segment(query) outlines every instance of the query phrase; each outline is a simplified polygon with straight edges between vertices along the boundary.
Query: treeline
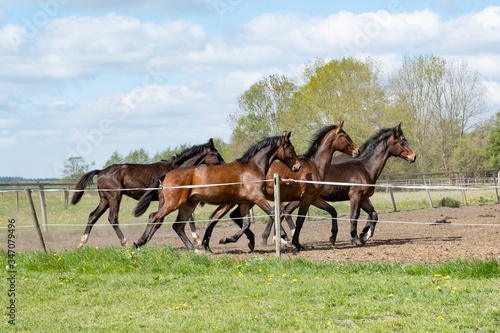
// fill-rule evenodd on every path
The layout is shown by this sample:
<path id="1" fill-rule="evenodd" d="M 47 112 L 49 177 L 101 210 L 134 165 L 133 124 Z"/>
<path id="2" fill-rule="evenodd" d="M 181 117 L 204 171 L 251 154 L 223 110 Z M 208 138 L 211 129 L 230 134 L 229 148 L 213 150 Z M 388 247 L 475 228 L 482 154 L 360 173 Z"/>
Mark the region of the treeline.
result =
<path id="1" fill-rule="evenodd" d="M 0 178 L 0 183 L 17 183 L 36 182 L 48 182 L 60 180 L 57 178 L 32 178 L 16 177 L 18 176 L 12 177 L 3 176 L 1 177 Z"/>
<path id="2" fill-rule="evenodd" d="M 229 144 L 216 138 L 216 146 L 227 162 L 240 157 L 245 150 L 263 137 L 278 135 L 284 130 L 292 131 L 292 141 L 299 153 L 305 152 L 314 133 L 321 127 L 345 121 L 344 128 L 359 146 L 381 128 L 397 126 L 401 121 L 403 130 L 410 144 L 418 156 L 416 164 L 410 165 L 398 159 L 390 159 L 384 171 L 389 172 L 433 172 L 500 168 L 500 112 L 488 119 L 489 111 L 486 101 L 486 89 L 481 80 L 481 75 L 464 61 L 443 58 L 438 56 L 416 55 L 405 57 L 400 68 L 394 73 L 386 75 L 382 72 L 380 62 L 372 58 L 358 59 L 349 57 L 331 60 L 317 59 L 305 65 L 303 70 L 292 77 L 273 74 L 252 85 L 237 98 L 238 109 L 227 117 L 232 130 Z M 117 163 L 150 163 L 169 158 L 187 148 L 187 144 L 160 152 L 151 157 L 144 149 L 135 150 L 123 155 L 115 151 L 103 167 Z M 81 158 L 79 174 L 89 168 Z M 70 168 L 63 173 L 67 176 L 79 169 Z"/>

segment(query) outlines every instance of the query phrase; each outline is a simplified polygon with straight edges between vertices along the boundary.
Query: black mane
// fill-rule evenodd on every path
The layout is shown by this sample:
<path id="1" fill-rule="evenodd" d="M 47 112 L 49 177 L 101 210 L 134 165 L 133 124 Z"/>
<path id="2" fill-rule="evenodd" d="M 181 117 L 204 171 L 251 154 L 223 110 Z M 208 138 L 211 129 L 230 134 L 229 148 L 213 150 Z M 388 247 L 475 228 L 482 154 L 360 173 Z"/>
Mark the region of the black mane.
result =
<path id="1" fill-rule="evenodd" d="M 278 142 L 282 137 L 283 136 L 276 136 L 274 137 L 269 137 L 262 140 L 247 150 L 242 157 L 239 158 L 235 161 L 245 164 L 249 162 L 259 151 L 265 147 L 269 146 L 273 146 L 277 144 Z"/>
<path id="2" fill-rule="evenodd" d="M 331 125 L 323 128 L 317 131 L 315 135 L 313 137 L 311 141 L 310 147 L 308 149 L 305 153 L 299 156 L 300 159 L 307 160 L 311 158 L 312 158 L 317 151 L 321 143 L 321 142 L 328 132 L 329 132 L 337 128 L 337 125 Z"/>
<path id="3" fill-rule="evenodd" d="M 367 141 L 363 143 L 359 149 L 360 151 L 359 158 L 366 156 L 366 154 L 374 150 L 376 146 L 378 146 L 382 141 L 386 141 L 391 134 L 393 133 L 394 129 L 395 128 L 386 128 L 379 130 L 376 134 L 372 135 Z"/>
<path id="4" fill-rule="evenodd" d="M 204 144 L 196 145 L 190 148 L 186 149 L 180 153 L 173 156 L 166 161 L 172 163 L 172 164 L 177 166 L 182 164 L 183 163 L 187 160 L 195 156 L 201 154 L 206 148 L 210 149 L 210 145 L 207 143 Z"/>

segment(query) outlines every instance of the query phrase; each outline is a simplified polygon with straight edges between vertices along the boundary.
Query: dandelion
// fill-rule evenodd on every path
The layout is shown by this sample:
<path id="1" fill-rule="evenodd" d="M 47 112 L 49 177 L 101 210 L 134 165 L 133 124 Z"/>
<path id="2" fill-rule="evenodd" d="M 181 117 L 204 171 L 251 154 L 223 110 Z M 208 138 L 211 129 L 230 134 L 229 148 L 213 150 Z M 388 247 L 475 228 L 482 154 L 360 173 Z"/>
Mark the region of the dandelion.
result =
<path id="1" fill-rule="evenodd" d="M 295 282 L 299 281 L 295 278 L 291 281 Z"/>
<path id="2" fill-rule="evenodd" d="M 407 301 L 408 301 L 411 299 L 409 298 L 404 299 Z"/>
<path id="3" fill-rule="evenodd" d="M 255 299 L 255 302 L 259 302 L 258 298 L 256 301 Z"/>
<path id="4" fill-rule="evenodd" d="M 205 277 L 208 279 L 211 277 L 208 275 Z"/>
<path id="5" fill-rule="evenodd" d="M 238 265 L 237 264 L 236 268 L 239 268 L 243 266 L 242 264 Z"/>
<path id="6" fill-rule="evenodd" d="M 286 275 L 288 274 L 284 273 L 283 272 L 282 277 L 286 277 Z"/>
<path id="7" fill-rule="evenodd" d="M 364 302 L 368 302 L 367 303 L 371 301 L 368 299 Z"/>
<path id="8" fill-rule="evenodd" d="M 262 269 L 259 269 L 258 272 L 262 272 Z"/>
<path id="9" fill-rule="evenodd" d="M 438 315 L 438 319 L 443 320 L 444 320 L 444 317 L 440 315 L 439 317 Z"/>
<path id="10" fill-rule="evenodd" d="M 440 274 L 434 274 L 434 277 L 440 277 L 442 275 Z"/>
<path id="11" fill-rule="evenodd" d="M 394 296 L 391 292 L 388 296 L 389 297 L 393 297 Z"/>
<path id="12" fill-rule="evenodd" d="M 256 319 L 258 319 L 258 316 L 253 317 Z"/>
<path id="13" fill-rule="evenodd" d="M 62 317 L 62 319 L 67 319 L 67 317 Z"/>
<path id="14" fill-rule="evenodd" d="M 65 283 L 61 282 L 60 281 L 59 285 L 63 285 Z"/>
<path id="15" fill-rule="evenodd" d="M 318 280 L 320 278 L 317 276 L 316 275 L 315 280 Z"/>
<path id="16" fill-rule="evenodd" d="M 437 286 L 436 289 L 437 290 L 439 291 L 441 288 L 440 286 Z"/>
<path id="17" fill-rule="evenodd" d="M 239 276 L 242 276 L 242 272 L 240 270 L 238 273 Z"/>
<path id="18" fill-rule="evenodd" d="M 327 324 L 329 326 L 333 323 L 330 321 L 328 321 Z"/>

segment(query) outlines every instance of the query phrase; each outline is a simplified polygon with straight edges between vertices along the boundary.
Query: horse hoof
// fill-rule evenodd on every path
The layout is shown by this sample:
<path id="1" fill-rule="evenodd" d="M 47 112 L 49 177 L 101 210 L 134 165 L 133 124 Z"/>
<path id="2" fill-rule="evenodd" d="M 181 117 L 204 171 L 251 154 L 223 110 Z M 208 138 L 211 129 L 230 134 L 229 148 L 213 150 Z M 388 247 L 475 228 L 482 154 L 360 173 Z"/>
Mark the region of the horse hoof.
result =
<path id="1" fill-rule="evenodd" d="M 351 243 L 357 246 L 362 246 L 363 244 L 360 240 L 358 236 L 357 236 L 354 238 L 351 237 L 350 239 Z"/>
<path id="2" fill-rule="evenodd" d="M 219 244 L 226 244 L 227 239 L 228 238 L 224 237 L 220 239 Z"/>
<path id="3" fill-rule="evenodd" d="M 334 246 L 336 242 L 336 238 L 332 237 L 330 237 L 329 240 L 332 246 Z"/>
<path id="4" fill-rule="evenodd" d="M 261 243 L 262 246 L 267 246 L 267 240 L 262 240 Z"/>
<path id="5" fill-rule="evenodd" d="M 83 248 L 84 244 L 85 243 L 78 243 L 80 244 L 76 247 L 80 250 Z"/>
<path id="6" fill-rule="evenodd" d="M 366 234 L 362 235 L 361 236 L 361 242 L 364 244 L 365 243 L 371 238 L 372 234 L 371 230 L 369 230 Z"/>
<path id="7" fill-rule="evenodd" d="M 251 252 L 253 252 L 255 247 L 255 244 L 251 242 L 250 243 L 249 241 L 248 246 Z"/>
<path id="8" fill-rule="evenodd" d="M 125 238 L 120 241 L 120 242 L 122 246 L 126 247 L 127 245 L 127 241 Z"/>

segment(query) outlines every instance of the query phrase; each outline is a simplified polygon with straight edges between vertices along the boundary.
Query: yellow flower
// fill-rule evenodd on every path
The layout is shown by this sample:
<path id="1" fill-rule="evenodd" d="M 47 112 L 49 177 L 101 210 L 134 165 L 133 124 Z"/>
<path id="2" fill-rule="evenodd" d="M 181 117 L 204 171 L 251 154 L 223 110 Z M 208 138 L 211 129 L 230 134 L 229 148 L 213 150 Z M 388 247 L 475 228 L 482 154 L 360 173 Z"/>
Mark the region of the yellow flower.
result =
<path id="1" fill-rule="evenodd" d="M 320 278 L 317 276 L 316 275 L 315 280 L 318 280 Z"/>
<path id="2" fill-rule="evenodd" d="M 295 278 L 291 281 L 296 282 L 297 282 L 297 278 L 296 280 Z"/>
<path id="3" fill-rule="evenodd" d="M 368 299 L 364 302 L 368 302 L 367 303 L 371 301 Z"/>
<path id="4" fill-rule="evenodd" d="M 438 316 L 438 319 L 444 320 L 444 316 L 443 318 L 440 314 L 440 316 Z"/>
<path id="5" fill-rule="evenodd" d="M 453 294 L 456 292 L 453 290 L 449 291 Z"/>
<path id="6" fill-rule="evenodd" d="M 262 272 L 262 269 L 257 270 L 260 272 Z"/>
<path id="7" fill-rule="evenodd" d="M 67 317 L 62 317 L 62 319 L 67 319 Z"/>
<path id="8" fill-rule="evenodd" d="M 209 276 L 208 274 L 206 277 L 207 279 L 211 277 Z"/>
<path id="9" fill-rule="evenodd" d="M 242 272 L 240 271 L 237 273 L 241 276 L 242 276 Z"/>
<path id="10" fill-rule="evenodd" d="M 436 290 L 440 290 L 441 288 L 442 287 L 438 286 L 437 285 Z"/>
<path id="11" fill-rule="evenodd" d="M 434 274 L 434 277 L 440 277 L 442 275 L 440 274 Z"/>
<path id="12" fill-rule="evenodd" d="M 393 297 L 394 295 L 392 293 L 387 296 L 389 297 Z"/>
<path id="13" fill-rule="evenodd" d="M 327 325 L 331 325 L 332 323 L 333 322 L 329 321 L 328 320 Z"/>
<path id="14" fill-rule="evenodd" d="M 286 275 L 288 274 L 284 273 L 283 272 L 282 277 L 286 277 Z"/>

